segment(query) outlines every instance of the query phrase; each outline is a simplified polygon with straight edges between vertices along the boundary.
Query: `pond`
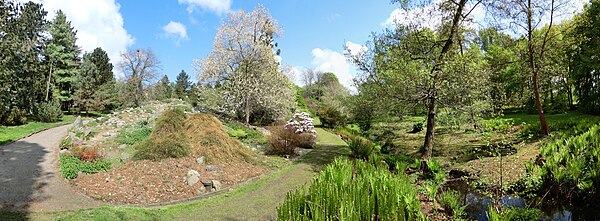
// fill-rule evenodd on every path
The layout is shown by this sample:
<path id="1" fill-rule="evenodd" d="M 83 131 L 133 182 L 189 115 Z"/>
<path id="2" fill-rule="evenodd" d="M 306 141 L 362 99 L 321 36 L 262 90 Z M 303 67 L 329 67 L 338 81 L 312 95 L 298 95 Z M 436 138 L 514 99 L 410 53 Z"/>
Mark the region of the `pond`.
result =
<path id="1" fill-rule="evenodd" d="M 470 187 L 466 181 L 462 179 L 458 179 L 447 182 L 444 188 L 447 189 L 451 189 L 459 192 L 463 198 L 464 205 L 467 205 L 466 209 L 466 213 L 469 218 L 480 221 L 488 221 L 487 213 L 488 209 L 491 205 L 497 205 L 504 207 L 524 208 L 536 202 L 535 200 L 527 200 L 518 196 L 509 194 L 496 197 L 487 196 Z M 575 221 L 596 220 L 600 220 L 600 212 L 599 208 L 595 208 L 588 206 L 567 206 L 556 203 L 547 203 L 541 206 L 540 208 L 544 214 L 541 220 L 548 221 Z"/>

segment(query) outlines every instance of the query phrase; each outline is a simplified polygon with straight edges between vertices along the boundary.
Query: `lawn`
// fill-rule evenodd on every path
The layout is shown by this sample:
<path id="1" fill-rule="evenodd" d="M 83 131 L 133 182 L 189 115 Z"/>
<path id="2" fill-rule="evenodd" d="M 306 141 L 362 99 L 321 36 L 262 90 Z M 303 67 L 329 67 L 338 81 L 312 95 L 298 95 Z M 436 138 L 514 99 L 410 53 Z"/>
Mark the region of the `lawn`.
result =
<path id="1" fill-rule="evenodd" d="M 3 144 L 15 141 L 30 135 L 53 127 L 64 125 L 71 123 L 77 118 L 73 115 L 64 115 L 61 121 L 57 122 L 50 123 L 34 122 L 30 122 L 24 125 L 16 126 L 4 126 L 0 127 L 0 144 Z"/>

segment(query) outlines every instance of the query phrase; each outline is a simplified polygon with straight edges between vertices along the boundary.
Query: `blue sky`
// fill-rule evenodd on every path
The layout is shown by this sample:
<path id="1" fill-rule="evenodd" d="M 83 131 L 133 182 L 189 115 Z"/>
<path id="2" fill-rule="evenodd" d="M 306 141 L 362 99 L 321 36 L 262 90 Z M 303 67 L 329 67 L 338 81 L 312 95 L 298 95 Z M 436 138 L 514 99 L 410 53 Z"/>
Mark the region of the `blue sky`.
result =
<path id="1" fill-rule="evenodd" d="M 343 55 L 344 45 L 348 42 L 363 43 L 367 41 L 372 31 L 379 31 L 383 29 L 383 24 L 397 6 L 386 0 L 368 1 L 344 1 L 340 0 L 330 1 L 308 1 L 304 0 L 268 1 L 239 1 L 233 0 L 228 10 L 234 11 L 238 10 L 251 11 L 260 3 L 264 4 L 283 27 L 283 35 L 277 41 L 281 50 L 282 64 L 297 67 L 316 68 L 327 62 L 331 63 L 323 66 L 330 66 L 329 71 L 346 72 L 344 67 L 334 67 L 348 65 L 341 64 L 336 53 Z M 227 13 L 220 9 L 212 9 L 198 4 L 190 4 L 185 1 L 153 1 L 129 0 L 117 2 L 121 5 L 120 11 L 124 20 L 124 27 L 130 35 L 135 38 L 135 43 L 129 47 L 136 48 L 151 48 L 160 57 L 164 72 L 172 81 L 182 68 L 195 78 L 196 74 L 191 65 L 193 60 L 206 56 L 212 48 L 215 33 Z M 187 36 L 169 35 L 162 28 L 170 22 L 181 23 L 185 28 Z M 322 57 L 316 58 L 312 51 L 316 49 L 322 53 L 316 53 Z M 352 66 L 348 73 L 335 73 L 343 76 L 354 72 Z M 191 11 L 187 10 L 190 5 L 198 5 Z"/>
<path id="2" fill-rule="evenodd" d="M 78 45 L 85 51 L 91 51 L 98 46 L 107 51 L 115 67 L 120 59 L 120 53 L 129 49 L 142 48 L 151 48 L 162 62 L 162 72 L 158 78 L 166 74 L 172 82 L 181 70 L 185 70 L 195 81 L 197 74 L 192 66 L 192 61 L 205 57 L 212 48 L 215 32 L 229 12 L 240 10 L 250 11 L 263 3 L 283 28 L 283 36 L 276 40 L 281 50 L 282 65 L 291 65 L 296 72 L 305 68 L 334 72 L 345 86 L 351 87 L 351 81 L 356 71 L 344 56 L 344 46 L 357 50 L 361 49 L 361 45 L 368 41 L 372 32 L 380 32 L 395 22 L 400 23 L 411 21 L 427 26 L 436 26 L 439 21 L 435 16 L 415 16 L 434 8 L 430 5 L 410 11 L 401 10 L 389 0 L 266 0 L 262 1 L 248 0 L 167 0 L 156 1 L 140 0 L 32 0 L 43 4 L 45 9 L 49 12 L 48 19 L 52 19 L 58 9 L 63 10 L 77 31 Z M 571 0 L 576 11 L 580 11 L 585 0 Z M 482 9 L 476 9 L 472 15 L 481 20 L 486 16 Z M 115 68 L 116 75 L 122 76 L 122 72 Z M 443 0 L 431 0 L 435 3 Z M 29 0 L 18 0 L 24 2 Z"/>

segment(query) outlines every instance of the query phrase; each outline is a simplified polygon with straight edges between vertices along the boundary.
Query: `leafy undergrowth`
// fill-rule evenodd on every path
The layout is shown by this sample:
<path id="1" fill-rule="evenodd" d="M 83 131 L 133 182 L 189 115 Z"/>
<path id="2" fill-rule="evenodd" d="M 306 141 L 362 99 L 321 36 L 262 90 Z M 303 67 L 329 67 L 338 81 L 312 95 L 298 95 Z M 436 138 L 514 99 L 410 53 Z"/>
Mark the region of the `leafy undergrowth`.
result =
<path id="1" fill-rule="evenodd" d="M 345 159 L 336 159 L 332 164 L 328 166 L 318 175 L 314 179 L 310 187 L 306 188 L 301 188 L 288 194 L 284 203 L 278 210 L 278 220 L 368 220 L 372 219 L 379 220 L 417 220 L 424 219 L 416 192 L 408 178 L 403 175 L 398 175 L 391 173 L 385 169 L 377 168 L 370 163 L 358 160 L 352 161 Z"/>
<path id="2" fill-rule="evenodd" d="M 74 179 L 78 177 L 78 173 L 81 172 L 89 174 L 107 171 L 107 170 L 111 169 L 111 165 L 109 162 L 100 160 L 101 161 L 88 161 L 82 160 L 75 156 L 69 156 L 61 155 L 59 159 L 60 167 L 62 176 L 68 179 Z"/>
<path id="3" fill-rule="evenodd" d="M 70 115 L 63 116 L 61 121 L 57 122 L 50 123 L 36 122 L 30 122 L 24 125 L 16 126 L 0 126 L 0 144 L 3 144 L 15 141 L 30 135 L 53 127 L 64 125 L 71 123 L 75 120 L 75 116 Z"/>

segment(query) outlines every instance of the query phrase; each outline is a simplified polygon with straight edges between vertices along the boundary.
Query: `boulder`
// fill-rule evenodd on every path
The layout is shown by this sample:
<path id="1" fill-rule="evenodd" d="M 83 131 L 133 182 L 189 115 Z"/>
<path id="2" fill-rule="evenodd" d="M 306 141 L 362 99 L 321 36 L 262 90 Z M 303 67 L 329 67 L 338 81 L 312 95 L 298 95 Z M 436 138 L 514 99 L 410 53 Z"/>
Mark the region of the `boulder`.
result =
<path id="1" fill-rule="evenodd" d="M 206 157 L 202 156 L 198 158 L 197 157 L 196 161 L 198 164 L 203 165 L 205 162 L 205 158 Z"/>
<path id="2" fill-rule="evenodd" d="M 195 184 L 200 181 L 200 175 L 197 171 L 193 170 L 189 170 L 187 173 L 187 183 L 190 187 L 191 186 Z"/>
<path id="3" fill-rule="evenodd" d="M 83 122 L 81 116 L 78 116 L 74 122 L 73 124 L 73 128 L 74 130 L 78 130 L 83 127 Z"/>
<path id="4" fill-rule="evenodd" d="M 222 185 L 221 185 L 220 181 L 216 180 L 211 180 L 213 190 L 215 191 L 219 191 L 220 190 Z"/>

